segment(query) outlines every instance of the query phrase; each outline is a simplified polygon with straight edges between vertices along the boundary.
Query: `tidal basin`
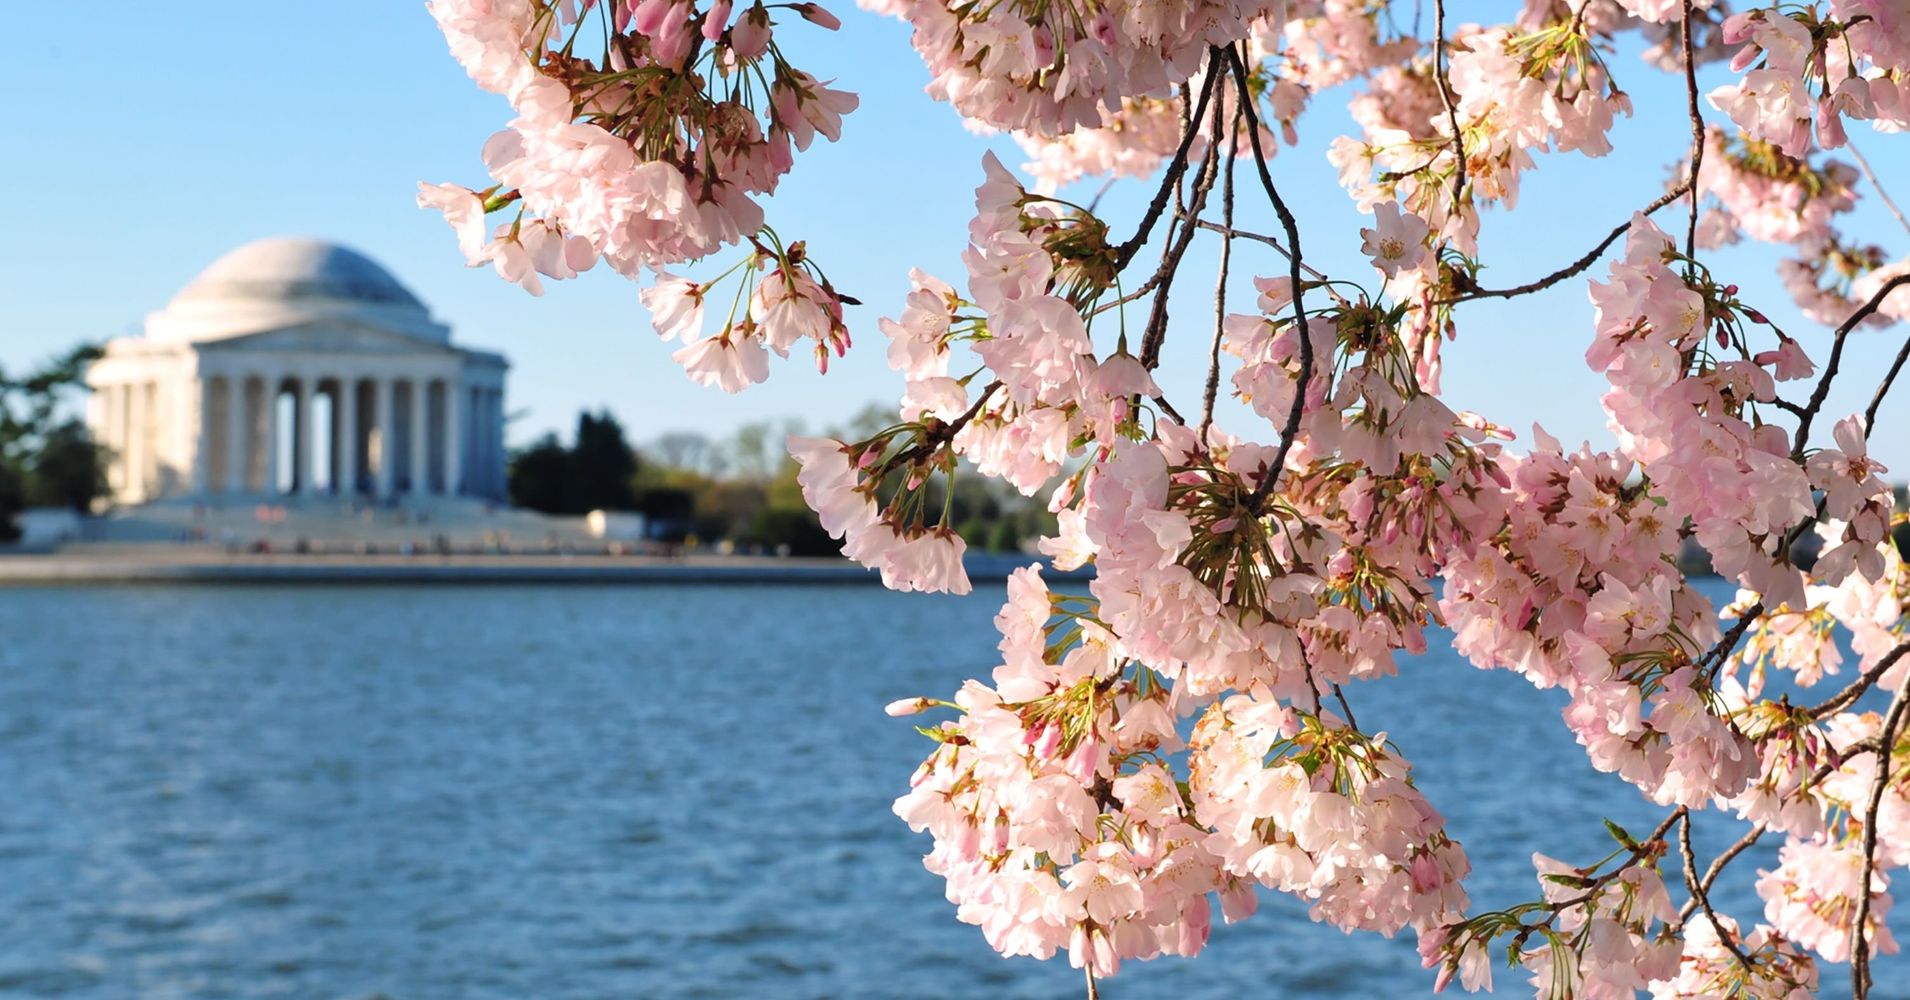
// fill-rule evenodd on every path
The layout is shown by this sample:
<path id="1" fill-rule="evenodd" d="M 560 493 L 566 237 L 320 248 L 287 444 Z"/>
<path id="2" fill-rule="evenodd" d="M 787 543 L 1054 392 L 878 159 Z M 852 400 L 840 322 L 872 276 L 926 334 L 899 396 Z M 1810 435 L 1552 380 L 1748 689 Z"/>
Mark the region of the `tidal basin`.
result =
<path id="1" fill-rule="evenodd" d="M 930 744 L 881 708 L 894 697 L 946 694 L 993 665 L 998 584 L 961 599 L 897 594 L 866 586 L 83 586 L 0 589 L 0 997 L 162 998 L 1079 997 L 1080 977 L 1064 961 L 1001 960 L 955 914 L 919 857 L 929 846 L 888 811 Z M 1606 815 L 1642 834 L 1658 814 L 1615 778 L 1595 774 L 1556 718 L 1561 699 L 1509 673 L 1478 673 L 1433 636 L 1433 653 L 1401 663 L 1401 677 L 1348 690 L 1363 728 L 1386 730 L 1416 764 L 1415 776 L 1472 856 L 1474 908 L 1534 896 L 1530 850 L 1586 864 L 1610 850 L 1599 820 Z M 1431 992 L 1409 938 L 1348 937 L 1310 921 L 1298 901 L 1266 893 L 1253 920 L 1217 928 L 1205 957 L 1126 964 L 1103 996 L 1421 997 Z M 1762 909 L 1740 879 L 1719 900 L 1747 920 Z M 1698 826 L 1703 857 L 1736 832 L 1717 821 Z M 1530 996 L 1523 976 L 1497 968 L 1498 995 Z M 1846 990 L 1847 966 L 1826 966 L 1825 994 Z M 1910 998 L 1910 984 L 1879 979 L 1876 997 Z"/>

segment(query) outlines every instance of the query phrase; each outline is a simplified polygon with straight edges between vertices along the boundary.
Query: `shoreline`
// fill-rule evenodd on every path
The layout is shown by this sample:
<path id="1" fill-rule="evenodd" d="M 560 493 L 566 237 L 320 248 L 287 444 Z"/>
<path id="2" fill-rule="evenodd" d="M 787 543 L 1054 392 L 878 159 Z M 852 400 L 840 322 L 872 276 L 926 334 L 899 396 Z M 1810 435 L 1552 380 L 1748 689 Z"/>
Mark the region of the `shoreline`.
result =
<path id="1" fill-rule="evenodd" d="M 229 553 L 222 550 L 144 548 L 106 552 L 62 551 L 50 553 L 0 554 L 0 588 L 71 585 L 309 584 L 314 585 L 416 584 L 669 585 L 753 584 L 880 585 L 879 574 L 842 558 L 693 555 L 677 557 L 593 554 L 357 554 Z M 981 555 L 966 562 L 972 583 L 1004 582 L 1012 571 L 1035 560 L 1031 557 Z M 1089 573 L 1043 569 L 1049 579 L 1086 579 Z"/>

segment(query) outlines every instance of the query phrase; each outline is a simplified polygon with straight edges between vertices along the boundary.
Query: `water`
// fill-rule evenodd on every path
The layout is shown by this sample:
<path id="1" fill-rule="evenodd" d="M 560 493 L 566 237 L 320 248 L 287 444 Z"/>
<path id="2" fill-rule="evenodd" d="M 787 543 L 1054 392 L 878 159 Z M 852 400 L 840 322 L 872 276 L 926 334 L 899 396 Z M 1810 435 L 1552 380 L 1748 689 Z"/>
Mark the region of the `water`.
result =
<path id="1" fill-rule="evenodd" d="M 946 693 L 992 664 L 997 587 L 964 599 L 896 595 L 870 588 L 175 588 L 0 589 L 0 997 L 132 998 L 1063 997 L 1080 994 L 1080 976 L 1062 961 L 1002 960 L 961 923 L 918 858 L 928 845 L 888 812 L 928 743 L 880 708 L 893 697 Z M 1472 856 L 1474 902 L 1509 903 L 1534 894 L 1530 851 L 1586 862 L 1608 851 L 1601 815 L 1645 832 L 1658 814 L 1616 779 L 1596 775 L 1556 719 L 1557 697 L 1438 652 L 1405 664 L 1403 677 L 1350 691 L 1362 725 L 1386 728 L 1416 762 L 1419 780 Z M 1206 956 L 1126 965 L 1105 996 L 1416 997 L 1428 992 L 1409 939 L 1351 938 L 1309 922 L 1300 903 L 1269 893 L 1253 921 L 1219 929 Z M 1743 877 L 1719 898 L 1743 918 L 1759 911 Z M 1698 838 L 1704 856 L 1737 832 L 1714 818 Z M 1879 997 L 1900 988 L 1903 962 L 1884 962 Z M 1500 994 L 1531 995 L 1501 971 Z"/>

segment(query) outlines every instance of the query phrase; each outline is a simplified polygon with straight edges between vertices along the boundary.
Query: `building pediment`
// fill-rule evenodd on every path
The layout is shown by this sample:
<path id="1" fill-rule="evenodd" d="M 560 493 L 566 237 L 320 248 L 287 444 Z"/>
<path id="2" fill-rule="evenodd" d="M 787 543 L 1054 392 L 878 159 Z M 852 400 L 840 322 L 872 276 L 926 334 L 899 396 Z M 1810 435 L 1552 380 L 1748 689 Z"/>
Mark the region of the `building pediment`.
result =
<path id="1" fill-rule="evenodd" d="M 463 351 L 443 343 L 435 343 L 402 333 L 344 319 L 326 319 L 195 344 L 197 351 L 208 354 L 247 353 L 345 354 L 368 355 L 460 355 Z"/>

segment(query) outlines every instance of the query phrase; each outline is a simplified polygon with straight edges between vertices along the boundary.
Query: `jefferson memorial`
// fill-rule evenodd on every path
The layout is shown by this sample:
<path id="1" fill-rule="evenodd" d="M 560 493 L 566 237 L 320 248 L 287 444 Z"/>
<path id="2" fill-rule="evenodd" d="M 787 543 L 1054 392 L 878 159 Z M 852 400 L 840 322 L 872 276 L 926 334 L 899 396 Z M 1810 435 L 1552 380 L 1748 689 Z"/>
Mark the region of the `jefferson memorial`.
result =
<path id="1" fill-rule="evenodd" d="M 143 336 L 112 339 L 86 375 L 92 393 L 87 418 L 94 440 L 110 449 L 109 495 L 122 505 L 169 499 L 255 499 L 286 495 L 378 499 L 433 496 L 502 499 L 505 495 L 503 421 L 505 359 L 499 354 L 453 346 L 448 326 L 436 321 L 422 302 L 376 262 L 342 245 L 310 238 L 269 238 L 242 246 L 216 261 L 145 322 Z"/>

